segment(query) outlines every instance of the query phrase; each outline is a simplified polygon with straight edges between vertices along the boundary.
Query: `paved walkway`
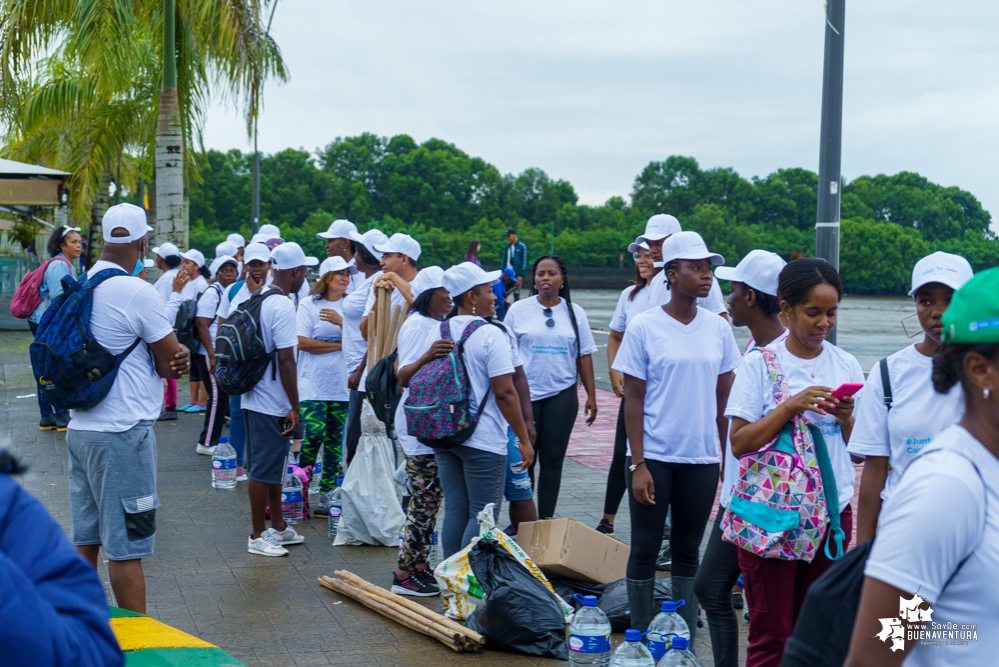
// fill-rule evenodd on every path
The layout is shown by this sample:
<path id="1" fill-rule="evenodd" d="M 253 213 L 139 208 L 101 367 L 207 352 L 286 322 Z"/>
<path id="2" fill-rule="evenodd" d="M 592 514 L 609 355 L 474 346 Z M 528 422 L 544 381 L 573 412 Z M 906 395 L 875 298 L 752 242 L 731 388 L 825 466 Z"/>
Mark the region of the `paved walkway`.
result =
<path id="1" fill-rule="evenodd" d="M 305 544 L 292 547 L 288 558 L 267 558 L 248 555 L 246 545 L 249 523 L 246 484 L 241 484 L 233 491 L 214 490 L 210 484 L 209 458 L 194 453 L 201 416 L 183 415 L 178 421 L 157 424 L 160 509 L 158 513 L 156 554 L 145 561 L 149 615 L 222 648 L 248 665 L 511 665 L 561 665 L 565 663 L 491 651 L 481 655 L 455 653 L 317 585 L 317 577 L 344 567 L 373 582 L 388 586 L 396 555 L 395 549 L 370 547 L 331 547 L 324 519 L 304 523 Z M 70 528 L 64 434 L 37 431 L 37 411 L 27 352 L 30 336 L 25 332 L 0 332 L 0 377 L 6 432 L 18 456 L 32 467 L 22 484 L 42 500 L 61 525 Z M 558 516 L 570 516 L 592 526 L 600 520 L 618 401 L 610 392 L 601 392 L 598 422 L 589 428 L 578 420 L 564 472 Z M 698 653 L 706 665 L 713 665 L 706 629 L 697 635 Z M 625 503 L 617 524 L 617 535 L 627 542 L 630 527 Z M 438 608 L 436 598 L 426 603 Z"/>

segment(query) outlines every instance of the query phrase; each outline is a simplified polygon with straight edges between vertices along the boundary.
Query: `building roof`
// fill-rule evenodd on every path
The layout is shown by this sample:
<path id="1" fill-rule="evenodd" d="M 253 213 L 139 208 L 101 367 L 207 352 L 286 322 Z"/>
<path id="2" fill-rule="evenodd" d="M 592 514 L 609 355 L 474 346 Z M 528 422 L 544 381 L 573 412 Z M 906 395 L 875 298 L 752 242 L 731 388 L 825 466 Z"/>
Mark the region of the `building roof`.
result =
<path id="1" fill-rule="evenodd" d="M 71 173 L 34 165 L 0 158 L 0 177 L 50 177 L 63 178 L 69 176 Z"/>

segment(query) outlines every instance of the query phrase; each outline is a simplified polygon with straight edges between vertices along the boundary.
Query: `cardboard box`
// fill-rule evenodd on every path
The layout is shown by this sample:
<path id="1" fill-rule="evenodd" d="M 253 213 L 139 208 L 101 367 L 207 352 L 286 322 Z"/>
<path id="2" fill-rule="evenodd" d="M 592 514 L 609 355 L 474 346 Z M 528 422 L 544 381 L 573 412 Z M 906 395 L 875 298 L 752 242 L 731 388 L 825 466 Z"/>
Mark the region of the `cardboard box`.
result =
<path id="1" fill-rule="evenodd" d="M 546 576 L 558 578 L 607 584 L 625 577 L 630 547 L 614 538 L 599 532 L 571 518 L 520 523 L 518 531 L 517 542 Z"/>

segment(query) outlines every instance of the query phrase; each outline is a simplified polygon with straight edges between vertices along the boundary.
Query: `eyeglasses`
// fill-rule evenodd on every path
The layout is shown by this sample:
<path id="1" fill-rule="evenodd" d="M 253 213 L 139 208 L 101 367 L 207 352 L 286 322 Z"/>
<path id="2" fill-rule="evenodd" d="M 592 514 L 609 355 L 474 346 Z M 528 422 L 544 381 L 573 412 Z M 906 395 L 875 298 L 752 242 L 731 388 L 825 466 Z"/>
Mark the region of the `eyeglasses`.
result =
<path id="1" fill-rule="evenodd" d="M 633 252 L 632 255 L 634 260 L 645 259 L 649 259 L 652 255 L 647 251 L 645 252 Z"/>
<path id="2" fill-rule="evenodd" d="M 552 308 L 543 308 L 543 315 L 547 318 L 546 323 L 547 328 L 554 328 L 555 324 L 553 317 L 553 312 Z"/>

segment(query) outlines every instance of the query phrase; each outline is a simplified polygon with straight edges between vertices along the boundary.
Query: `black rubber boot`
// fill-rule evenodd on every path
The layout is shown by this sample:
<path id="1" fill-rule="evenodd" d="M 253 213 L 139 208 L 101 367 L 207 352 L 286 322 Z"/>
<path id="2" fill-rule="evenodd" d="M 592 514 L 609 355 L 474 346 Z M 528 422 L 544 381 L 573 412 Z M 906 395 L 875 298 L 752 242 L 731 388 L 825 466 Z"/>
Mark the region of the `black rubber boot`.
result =
<path id="1" fill-rule="evenodd" d="M 690 651 L 696 654 L 694 648 L 694 640 L 697 628 L 699 608 L 694 591 L 694 577 L 681 577 L 673 575 L 671 578 L 673 599 L 677 601 L 683 599 L 686 603 L 677 610 L 677 614 L 687 623 L 690 634 Z"/>
<path id="2" fill-rule="evenodd" d="M 654 615 L 654 602 L 655 578 L 644 580 L 635 580 L 628 578 L 626 582 L 629 603 L 631 627 L 645 633 Z"/>

